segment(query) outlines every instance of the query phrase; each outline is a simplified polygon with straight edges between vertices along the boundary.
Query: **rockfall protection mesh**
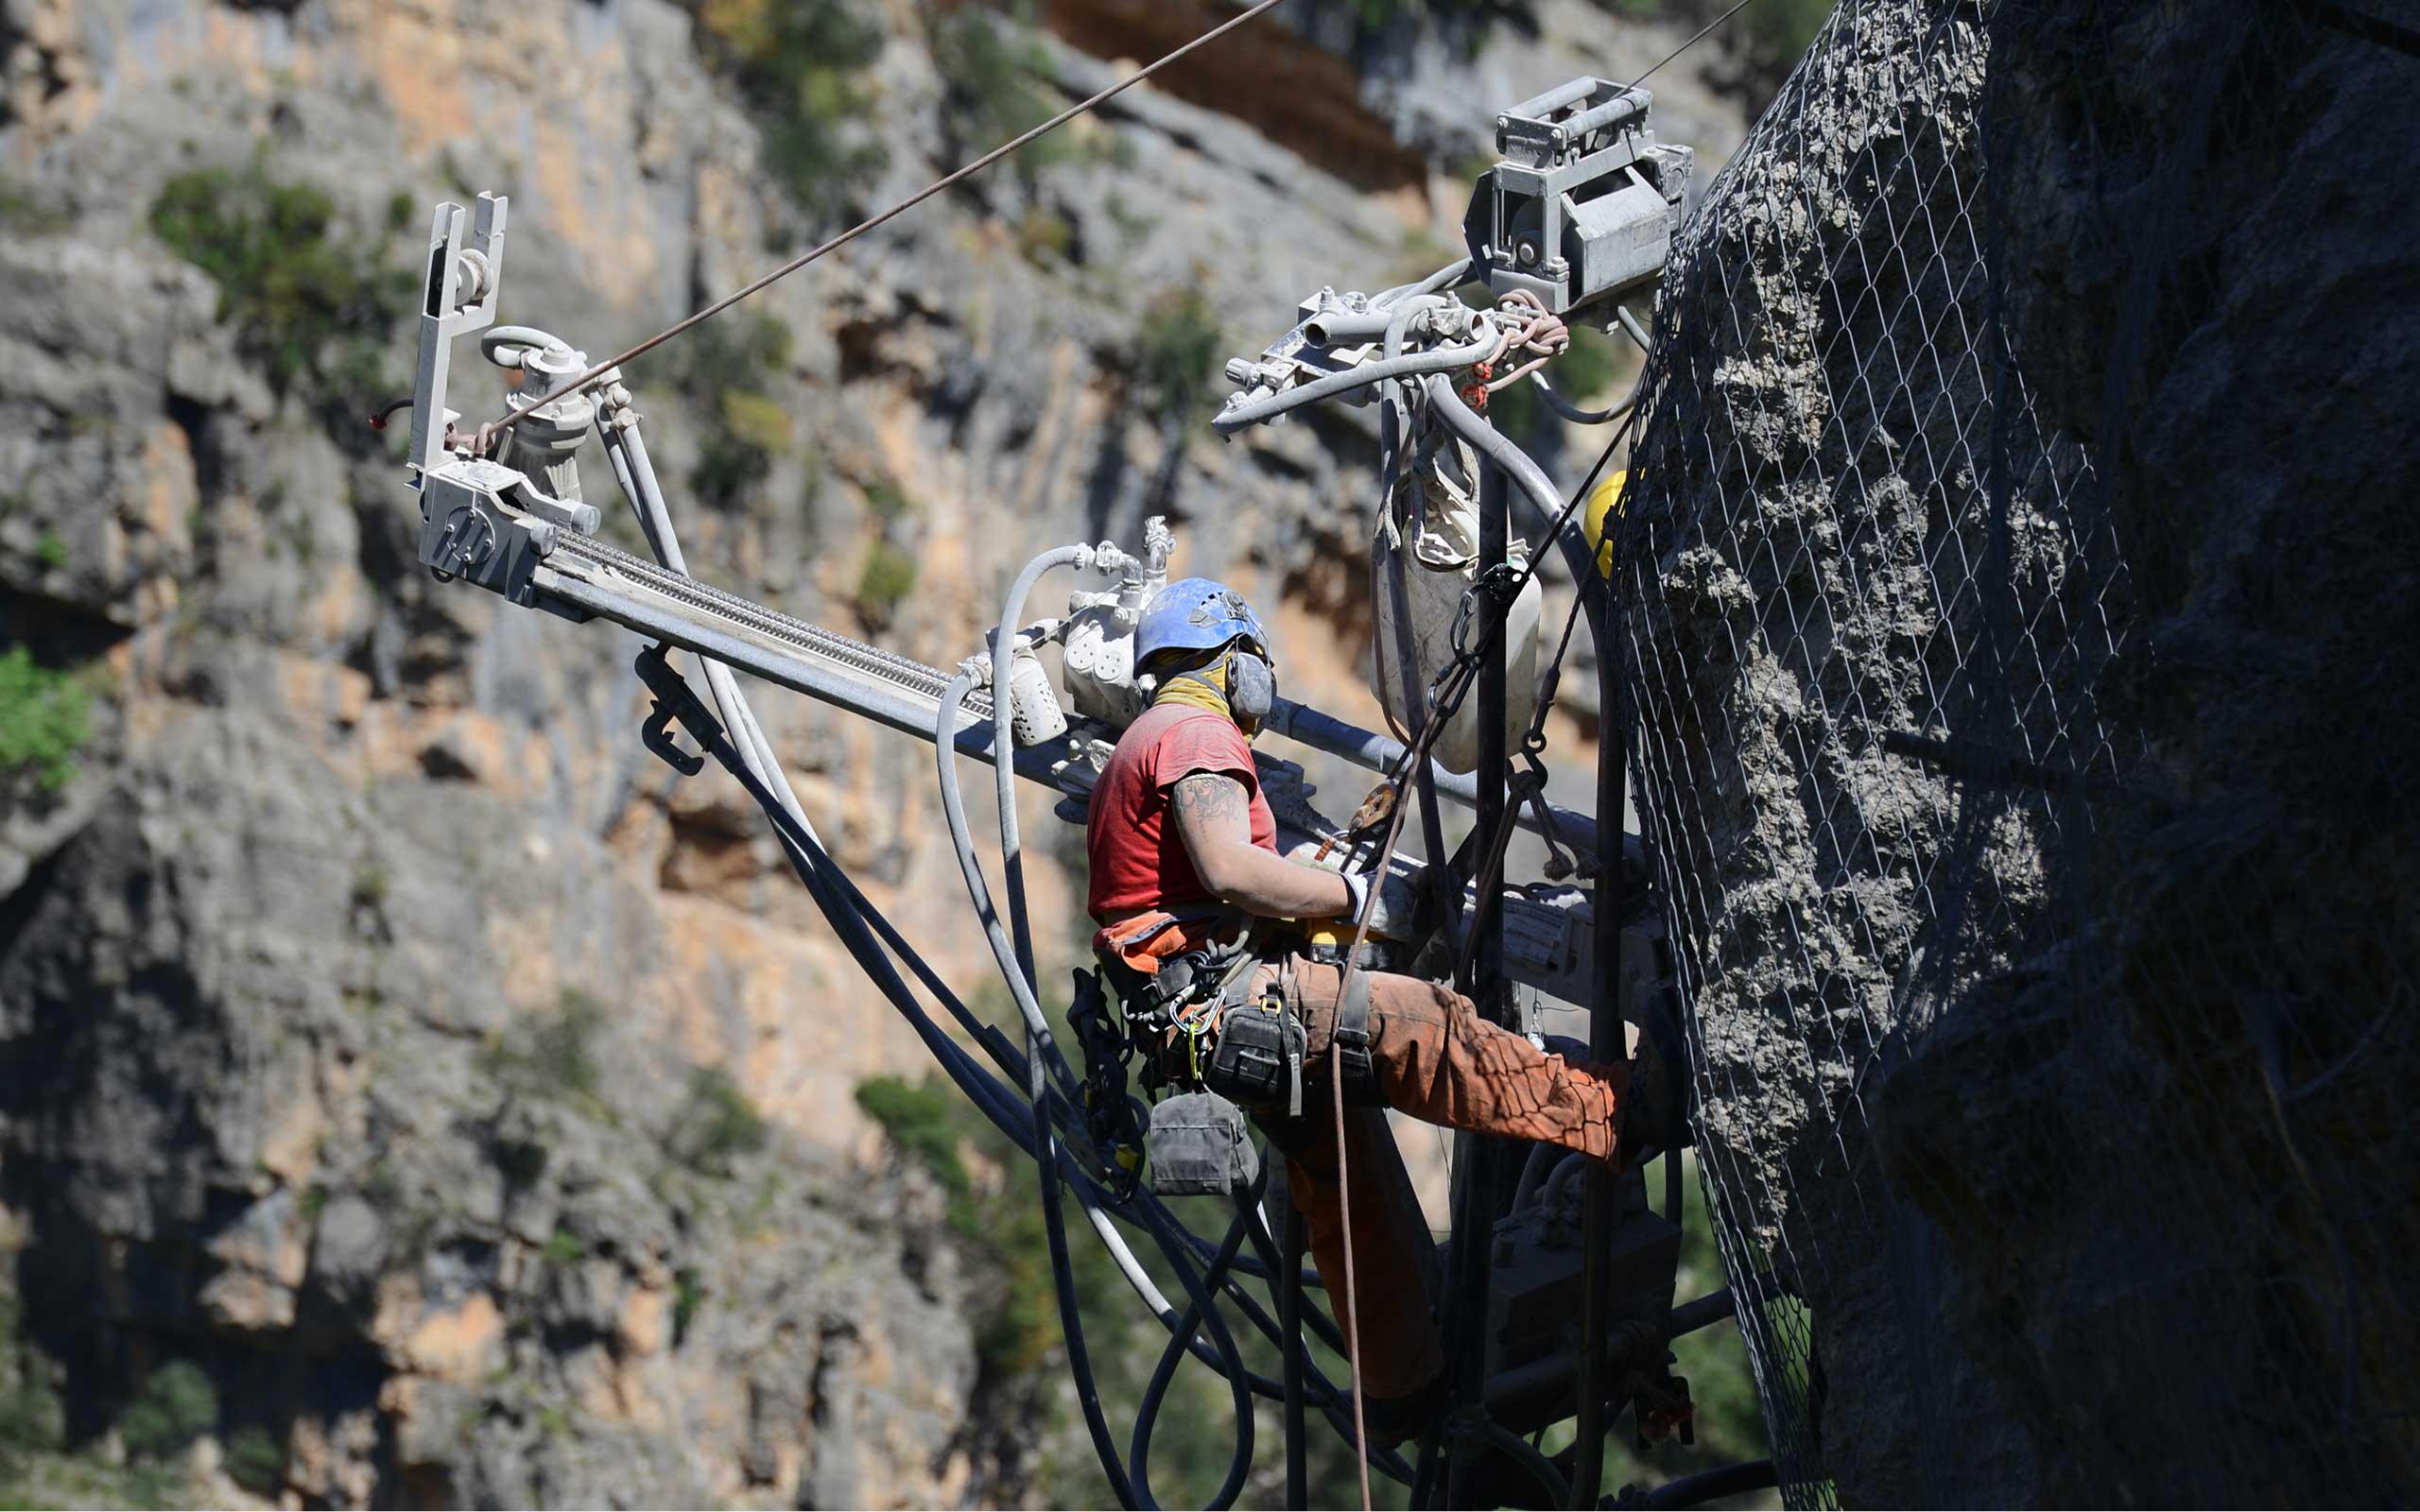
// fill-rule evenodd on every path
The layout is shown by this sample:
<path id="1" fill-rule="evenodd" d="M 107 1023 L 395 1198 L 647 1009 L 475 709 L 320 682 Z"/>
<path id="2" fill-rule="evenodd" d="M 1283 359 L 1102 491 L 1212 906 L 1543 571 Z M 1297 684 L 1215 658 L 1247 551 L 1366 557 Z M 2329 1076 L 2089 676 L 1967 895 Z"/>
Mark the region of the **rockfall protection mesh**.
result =
<path id="1" fill-rule="evenodd" d="M 2367 296 L 2331 281 L 2384 246 L 2342 124 L 2414 81 L 2293 4 L 2202 7 L 2085 0 L 1846 0 L 1693 218 L 1666 278 L 1616 576 L 1642 815 L 1668 906 L 1695 1078 L 1702 1167 L 1791 1503 L 2409 1502 L 2420 1489 L 2415 1311 L 2394 1263 L 2420 1245 L 2420 1151 L 2401 1103 L 2415 1078 L 2411 828 L 2385 751 L 2410 733 L 2411 580 L 2362 563 L 2361 526 L 2399 541 L 2393 501 L 2351 462 L 2261 450 L 2262 402 L 2360 405 L 2261 321 L 2328 318 L 2411 287 L 2408 266 Z M 2302 547 L 2287 532 L 2313 494 L 2354 541 Z"/>

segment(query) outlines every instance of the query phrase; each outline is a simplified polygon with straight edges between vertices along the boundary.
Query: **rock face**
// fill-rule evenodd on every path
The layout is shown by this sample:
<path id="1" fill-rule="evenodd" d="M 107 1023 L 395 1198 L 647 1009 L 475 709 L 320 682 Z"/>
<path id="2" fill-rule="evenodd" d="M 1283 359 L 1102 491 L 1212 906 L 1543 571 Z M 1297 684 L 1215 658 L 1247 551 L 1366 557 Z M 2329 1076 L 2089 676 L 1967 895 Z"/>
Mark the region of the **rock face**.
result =
<path id="1" fill-rule="evenodd" d="M 935 1250 L 937 1213 L 904 1205 L 896 1186 L 859 1192 L 834 1153 L 793 1136 L 770 1141 L 726 1074 L 667 1066 L 642 1028 L 606 1006 L 659 969 L 665 931 L 594 836 L 544 834 L 504 799 L 429 782 L 351 794 L 277 732 L 221 710 L 181 713 L 119 776 L 112 804 L 19 891 L 0 988 L 10 1045 L 9 1198 L 34 1236 L 18 1267 L 32 1330 L 78 1383 L 167 1355 L 199 1357 L 219 1381 L 233 1428 L 273 1426 L 289 1446 L 285 1485 L 312 1500 L 533 1504 L 600 1499 L 621 1504 L 747 1501 L 952 1500 L 969 1471 L 951 1441 L 976 1371 L 946 1268 L 909 1279 Z"/>
<path id="2" fill-rule="evenodd" d="M 0 791 L 0 1198 L 15 1215 L 27 1332 L 58 1369 L 71 1439 L 96 1435 L 164 1361 L 193 1360 L 218 1383 L 223 1433 L 258 1428 L 277 1446 L 273 1493 L 320 1503 L 932 1504 L 1019 1495 L 999 1418 L 972 1409 L 971 1282 L 927 1191 L 894 1174 L 851 1092 L 867 1075 L 922 1071 L 922 1047 L 848 971 L 742 794 L 717 776 L 680 782 L 640 748 L 630 637 L 517 612 L 409 568 L 416 514 L 396 456 L 358 418 L 406 387 L 420 229 L 435 201 L 495 187 L 514 199 L 504 313 L 602 353 L 666 324 L 849 215 L 904 194 L 1157 45 L 1174 7 L 1044 7 L 1063 43 L 965 8 L 822 4 L 766 10 L 855 20 L 812 54 L 863 60 L 768 85 L 743 7 L 614 4 L 4 0 L 0 20 L 0 636 L 75 674 L 95 700 L 72 782 Z M 1219 571 L 1271 605 L 1293 692 L 1358 699 L 1362 515 L 1373 435 L 1362 412 L 1323 413 L 1219 447 L 1203 426 L 1219 356 L 1260 347 L 1322 284 L 1379 287 L 1442 263 L 1466 190 L 1436 169 L 1477 149 L 1493 106 L 1583 71 L 1631 77 L 1684 35 L 1549 0 L 1535 24 L 1409 47 L 1323 12 L 1302 38 L 1256 30 L 1070 129 L 1063 149 L 977 180 L 629 370 L 700 574 L 934 662 L 965 655 L 1026 555 L 1173 516 L 1188 571 Z M 780 697 L 760 710 L 833 850 L 962 988 L 985 979 L 915 745 Z M 1726 104 L 1677 66 L 1657 77 L 1663 130 L 1718 162 L 1738 131 Z M 1229 87 L 1282 61 L 1339 86 L 1299 118 Z M 751 105 L 806 81 L 853 103 L 804 134 Z M 1036 912 L 1076 945 L 1074 881 L 1046 857 L 1031 869 Z M 498 402 L 467 348 L 455 367 L 458 408 Z M 1311 764 L 1347 809 L 1361 786 Z M 1028 835 L 1064 833 L 1038 804 Z"/>
<path id="3" fill-rule="evenodd" d="M 2413 380 L 2410 214 L 2381 190 L 2380 122 L 2411 122 L 2408 60 L 2296 16 L 2254 25 L 2097 5 L 1873 0 L 1845 7 L 1719 184 L 1665 293 L 1626 582 L 1651 823 L 1687 959 L 1703 1144 L 1788 1481 L 1855 1503 L 2410 1498 L 2416 1475 L 2402 1357 L 2415 1323 L 2390 1258 L 2410 1243 L 2415 1166 L 2387 1106 L 2414 1072 L 2404 974 L 2412 928 L 2408 813 L 2375 754 L 2410 737 L 2411 635 L 2384 631 L 2411 589 L 2412 553 L 2377 544 L 2415 425 L 2380 406 Z M 2219 103 L 2255 77 L 2269 98 L 2256 126 Z M 2273 421 L 2277 413 L 2325 421 L 2330 439 Z"/>

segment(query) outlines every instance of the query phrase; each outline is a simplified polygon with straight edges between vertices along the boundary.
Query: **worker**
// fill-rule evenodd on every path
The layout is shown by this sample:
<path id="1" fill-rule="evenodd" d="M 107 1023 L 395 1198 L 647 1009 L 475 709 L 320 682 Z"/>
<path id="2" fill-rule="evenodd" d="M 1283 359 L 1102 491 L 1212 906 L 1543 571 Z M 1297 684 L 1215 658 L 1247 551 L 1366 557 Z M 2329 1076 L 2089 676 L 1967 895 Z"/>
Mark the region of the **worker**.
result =
<path id="1" fill-rule="evenodd" d="M 1348 875 L 1278 854 L 1274 816 L 1260 788 L 1248 745 L 1274 696 L 1274 663 L 1260 621 L 1239 593 L 1200 576 L 1170 584 L 1149 602 L 1137 628 L 1134 667 L 1150 706 L 1123 733 L 1092 792 L 1087 839 L 1096 950 L 1133 1021 L 1187 1042 L 1165 1061 L 1248 1108 L 1288 1162 L 1288 1187 L 1341 1324 L 1348 1228 L 1361 1315 L 1359 1364 L 1371 1442 L 1392 1446 L 1419 1429 L 1443 1397 L 1443 1365 L 1423 1269 L 1410 1262 L 1427 1238 L 1382 1112 L 1357 1106 L 1339 1151 L 1326 1071 L 1342 1019 L 1348 1095 L 1451 1128 L 1559 1145 L 1611 1163 L 1622 1153 L 1625 1119 L 1640 1133 L 1629 1066 L 1572 1063 L 1482 1018 L 1468 998 L 1411 976 L 1357 970 L 1340 1015 L 1340 966 L 1270 941 L 1269 920 L 1354 922 L 1367 908 L 1374 936 L 1409 939 L 1415 901 L 1402 876 Z M 1284 1027 L 1283 1053 L 1248 1056 L 1228 1040 L 1271 1043 L 1272 1024 Z M 1273 1069 L 1302 1065 L 1314 1097 Z M 1355 1197 L 1349 1216 L 1340 1198 L 1340 1154 Z M 1206 990 L 1217 990 L 1210 1002 L 1166 1001 Z M 1182 976 L 1184 993 L 1162 987 Z"/>

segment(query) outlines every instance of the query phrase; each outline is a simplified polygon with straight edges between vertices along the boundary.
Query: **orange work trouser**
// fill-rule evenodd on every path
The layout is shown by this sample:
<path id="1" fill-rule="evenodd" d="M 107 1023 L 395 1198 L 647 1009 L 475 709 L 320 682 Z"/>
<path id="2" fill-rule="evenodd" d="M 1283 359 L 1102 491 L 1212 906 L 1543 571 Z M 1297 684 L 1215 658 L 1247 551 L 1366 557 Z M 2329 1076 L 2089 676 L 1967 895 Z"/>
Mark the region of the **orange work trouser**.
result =
<path id="1" fill-rule="evenodd" d="M 1350 1234 L 1363 1328 L 1358 1341 L 1364 1391 L 1374 1400 L 1408 1397 L 1438 1374 L 1443 1365 L 1423 1268 L 1412 1262 L 1425 1238 L 1424 1222 L 1381 1111 L 1347 1106 L 1344 1150 L 1353 1202 L 1346 1213 L 1338 1177 L 1339 1151 L 1327 1077 L 1341 968 L 1299 957 L 1261 968 L 1253 991 L 1282 971 L 1291 978 L 1288 1000 L 1307 1030 L 1306 1062 L 1316 1091 L 1298 1121 L 1260 1112 L 1275 1145 L 1286 1152 L 1291 1201 L 1305 1219 L 1311 1251 L 1340 1327 L 1345 1324 L 1344 1247 Z M 1418 978 L 1369 971 L 1369 1034 L 1373 1074 L 1385 1104 L 1423 1121 L 1465 1131 L 1551 1143 L 1611 1162 L 1616 1155 L 1620 1108 L 1628 1088 L 1628 1066 L 1569 1062 L 1481 1018 L 1469 999 Z"/>

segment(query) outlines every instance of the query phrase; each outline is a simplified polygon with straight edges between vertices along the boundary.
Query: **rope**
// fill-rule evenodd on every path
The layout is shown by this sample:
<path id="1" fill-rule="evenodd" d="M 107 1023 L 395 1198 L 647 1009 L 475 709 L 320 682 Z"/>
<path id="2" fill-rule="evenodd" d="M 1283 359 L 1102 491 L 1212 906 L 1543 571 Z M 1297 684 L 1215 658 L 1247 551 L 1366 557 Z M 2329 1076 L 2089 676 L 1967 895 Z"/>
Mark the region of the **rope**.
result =
<path id="1" fill-rule="evenodd" d="M 1055 129 L 1090 111 L 1178 60 L 1284 2 L 1280 0 L 1259 0 L 1248 9 L 1158 59 L 1144 68 L 1038 125 L 885 210 L 820 245 L 734 293 L 610 358 L 593 366 L 526 407 L 533 408 L 572 394 L 614 369 L 685 332 L 968 178 Z M 512 422 L 522 411 L 511 409 L 480 428 L 483 433 Z"/>
<path id="2" fill-rule="evenodd" d="M 1730 20 L 1754 0 L 1738 0 L 1731 7 L 1630 82 L 1626 89 L 1634 90 L 1650 77 L 1679 57 Z"/>

